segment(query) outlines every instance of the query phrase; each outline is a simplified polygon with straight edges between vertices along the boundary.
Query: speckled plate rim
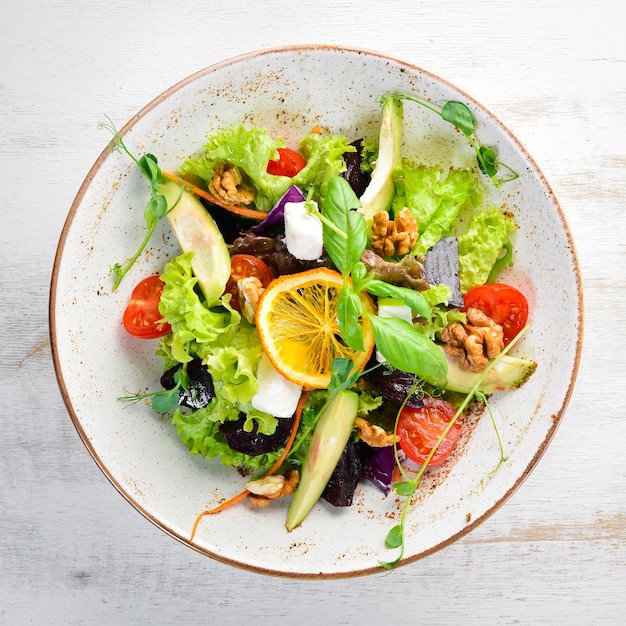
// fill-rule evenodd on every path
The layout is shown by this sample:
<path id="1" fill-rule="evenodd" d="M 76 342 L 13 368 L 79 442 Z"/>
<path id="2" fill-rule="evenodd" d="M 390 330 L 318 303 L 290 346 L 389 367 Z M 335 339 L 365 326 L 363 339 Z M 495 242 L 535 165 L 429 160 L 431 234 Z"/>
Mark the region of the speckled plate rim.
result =
<path id="1" fill-rule="evenodd" d="M 575 275 L 578 305 L 578 328 L 574 360 L 567 389 L 558 412 L 553 415 L 553 421 L 543 441 L 523 472 L 504 494 L 485 512 L 471 521 L 460 531 L 421 553 L 405 557 L 399 565 L 404 566 L 426 557 L 457 541 L 482 523 L 504 504 L 522 484 L 540 460 L 554 436 L 569 403 L 578 373 L 581 357 L 584 328 L 584 302 L 582 280 L 576 250 L 566 218 L 552 188 L 532 157 L 521 143 L 496 116 L 457 86 L 418 66 L 372 49 L 332 45 L 297 44 L 254 51 L 235 56 L 202 69 L 175 84 L 155 98 L 128 121 L 119 132 L 123 136 L 140 120 L 156 106 L 181 89 L 199 78 L 254 57 L 302 51 L 324 51 L 353 53 L 377 57 L 430 77 L 462 94 L 468 102 L 483 110 L 508 136 L 532 166 L 539 177 L 557 210 L 563 231 L 569 244 Z M 160 529 L 175 539 L 201 553 L 223 563 L 260 574 L 286 578 L 328 579 L 345 578 L 368 575 L 385 571 L 381 566 L 358 570 L 316 574 L 278 571 L 240 562 L 194 544 L 153 516 L 123 488 L 100 458 L 94 446 L 87 436 L 75 411 L 63 377 L 57 338 L 56 305 L 58 274 L 67 238 L 77 211 L 86 192 L 104 161 L 110 154 L 108 147 L 102 152 L 88 172 L 75 197 L 63 227 L 54 260 L 50 284 L 49 307 L 49 330 L 53 363 L 61 395 L 74 426 L 83 443 L 104 475 L 122 496 L 142 515 Z"/>

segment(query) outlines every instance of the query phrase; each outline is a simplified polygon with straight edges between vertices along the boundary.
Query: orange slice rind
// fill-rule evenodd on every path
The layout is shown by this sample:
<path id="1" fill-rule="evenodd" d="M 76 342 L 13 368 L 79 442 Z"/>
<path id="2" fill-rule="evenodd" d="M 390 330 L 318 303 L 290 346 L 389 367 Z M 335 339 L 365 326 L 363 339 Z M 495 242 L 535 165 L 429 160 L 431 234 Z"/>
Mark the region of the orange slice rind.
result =
<path id="1" fill-rule="evenodd" d="M 323 389 L 328 387 L 332 372 L 332 362 L 334 358 L 344 357 L 352 360 L 356 368 L 363 369 L 370 357 L 374 347 L 373 329 L 366 319 L 363 324 L 365 351 L 356 351 L 346 345 L 341 336 L 337 317 L 339 297 L 343 284 L 343 276 L 336 271 L 325 268 L 320 268 L 294 274 L 281 276 L 272 282 L 263 293 L 258 304 L 255 320 L 260 339 L 266 355 L 276 369 L 287 379 L 308 389 Z M 360 297 L 365 311 L 375 313 L 375 306 L 368 294 L 362 293 Z"/>

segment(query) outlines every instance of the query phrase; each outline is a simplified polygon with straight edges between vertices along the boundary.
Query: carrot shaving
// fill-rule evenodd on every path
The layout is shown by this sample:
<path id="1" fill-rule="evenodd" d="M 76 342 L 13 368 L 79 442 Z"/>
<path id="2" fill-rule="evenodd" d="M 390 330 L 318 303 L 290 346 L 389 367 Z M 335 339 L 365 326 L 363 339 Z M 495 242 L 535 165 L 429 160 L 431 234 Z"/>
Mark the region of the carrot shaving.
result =
<path id="1" fill-rule="evenodd" d="M 190 542 L 193 542 L 197 529 L 202 518 L 208 515 L 216 514 L 227 508 L 233 504 L 238 502 L 248 495 L 248 491 L 244 489 L 244 491 L 235 496 L 212 509 L 206 510 L 199 514 L 196 519 L 193 526 L 190 538 Z"/>
<path id="2" fill-rule="evenodd" d="M 214 195 L 192 184 L 173 173 L 162 171 L 163 176 L 173 181 L 184 185 L 186 190 L 215 204 L 237 215 L 257 220 L 262 220 L 267 217 L 267 213 L 260 211 L 226 203 Z"/>
<path id="3" fill-rule="evenodd" d="M 321 130 L 320 126 L 316 125 L 312 127 L 311 132 L 313 134 L 321 134 Z"/>
<path id="4" fill-rule="evenodd" d="M 294 416 L 294 421 L 290 435 L 281 454 L 271 468 L 265 473 L 263 477 L 269 476 L 275 473 L 280 467 L 284 461 L 292 447 L 297 433 L 302 413 L 310 392 L 311 391 L 304 391 L 299 400 Z M 197 530 L 200 522 L 205 516 L 216 514 L 237 503 L 248 495 L 248 490 L 245 490 L 235 496 L 215 507 L 204 511 L 197 516 L 193 526 L 189 542 L 193 542 Z"/>

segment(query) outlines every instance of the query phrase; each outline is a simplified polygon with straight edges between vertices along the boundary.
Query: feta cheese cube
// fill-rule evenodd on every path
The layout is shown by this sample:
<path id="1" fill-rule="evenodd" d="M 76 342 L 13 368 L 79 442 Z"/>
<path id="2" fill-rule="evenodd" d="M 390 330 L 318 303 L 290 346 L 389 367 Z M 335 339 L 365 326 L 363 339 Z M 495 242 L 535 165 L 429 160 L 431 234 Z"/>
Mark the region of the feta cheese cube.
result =
<path id="1" fill-rule="evenodd" d="M 306 210 L 305 202 L 286 202 L 284 208 L 285 238 L 288 251 L 299 260 L 314 260 L 321 257 L 323 249 L 323 225 L 320 218 Z"/>
<path id="2" fill-rule="evenodd" d="M 251 403 L 254 408 L 279 418 L 288 418 L 293 416 L 302 392 L 302 387 L 284 378 L 274 367 L 264 353 L 260 360 L 257 371 L 258 392 L 252 398 Z"/>

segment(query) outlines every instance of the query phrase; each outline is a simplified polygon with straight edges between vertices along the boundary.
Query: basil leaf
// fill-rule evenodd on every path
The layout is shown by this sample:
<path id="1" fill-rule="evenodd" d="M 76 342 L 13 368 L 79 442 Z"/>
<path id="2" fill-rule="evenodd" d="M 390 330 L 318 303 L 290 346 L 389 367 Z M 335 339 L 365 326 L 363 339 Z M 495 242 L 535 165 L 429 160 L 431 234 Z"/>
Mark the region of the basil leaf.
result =
<path id="1" fill-rule="evenodd" d="M 360 260 L 367 246 L 367 230 L 364 217 L 361 213 L 350 210 L 359 206 L 359 200 L 347 181 L 341 177 L 335 176 L 328 180 L 326 193 L 322 205 L 322 216 L 334 224 L 346 236 L 342 236 L 331 228 L 324 226 L 324 245 L 330 257 L 338 269 L 345 275 L 349 275 L 354 267 Z"/>
<path id="2" fill-rule="evenodd" d="M 385 318 L 366 313 L 367 318 L 372 322 L 377 349 L 393 367 L 414 374 L 431 383 L 439 386 L 444 383 L 447 372 L 447 362 L 441 350 L 427 337 L 421 333 L 405 320 L 394 318 Z"/>
<path id="3" fill-rule="evenodd" d="M 361 291 L 363 282 L 367 280 L 367 270 L 363 262 L 359 261 L 360 262 L 356 263 L 352 270 L 351 277 L 354 289 L 357 291 Z"/>
<path id="4" fill-rule="evenodd" d="M 371 279 L 364 284 L 364 290 L 373 295 L 380 297 L 388 297 L 401 300 L 410 307 L 413 312 L 428 320 L 431 320 L 431 309 L 425 297 L 419 292 L 409 288 L 393 285 L 377 279 Z"/>
<path id="5" fill-rule="evenodd" d="M 359 323 L 359 319 L 363 313 L 363 309 L 360 297 L 354 290 L 348 287 L 344 287 L 340 293 L 338 305 L 338 319 L 342 338 L 347 345 L 354 350 L 363 351 L 365 350 L 364 344 L 363 331 Z"/>

